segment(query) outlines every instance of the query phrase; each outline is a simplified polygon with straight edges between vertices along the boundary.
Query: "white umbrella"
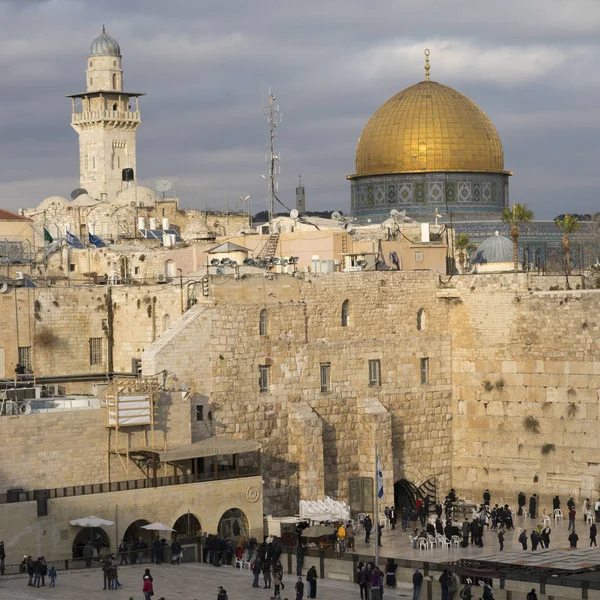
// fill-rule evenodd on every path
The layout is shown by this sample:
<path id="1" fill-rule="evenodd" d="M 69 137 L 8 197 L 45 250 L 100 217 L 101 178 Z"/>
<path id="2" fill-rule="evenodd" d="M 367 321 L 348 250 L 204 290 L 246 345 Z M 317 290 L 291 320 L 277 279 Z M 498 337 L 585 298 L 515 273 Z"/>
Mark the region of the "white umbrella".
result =
<path id="1" fill-rule="evenodd" d="M 70 525 L 73 526 L 96 528 L 104 526 L 110 526 L 114 525 L 114 522 L 93 516 L 92 516 L 82 518 L 73 520 L 70 521 Z"/>
<path id="2" fill-rule="evenodd" d="M 171 531 L 171 532 L 175 531 L 175 530 L 161 522 L 156 522 L 149 524 L 141 527 L 146 530 L 157 531 Z"/>

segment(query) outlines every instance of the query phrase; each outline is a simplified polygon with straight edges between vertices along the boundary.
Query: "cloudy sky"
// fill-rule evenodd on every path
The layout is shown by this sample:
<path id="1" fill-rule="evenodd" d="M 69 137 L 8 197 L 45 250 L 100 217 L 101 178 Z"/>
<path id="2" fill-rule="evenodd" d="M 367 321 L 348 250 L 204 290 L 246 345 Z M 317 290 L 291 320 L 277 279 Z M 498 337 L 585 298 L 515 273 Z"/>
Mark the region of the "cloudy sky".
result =
<path id="1" fill-rule="evenodd" d="M 423 79 L 423 48 L 431 48 L 432 79 L 458 89 L 480 105 L 496 125 L 504 144 L 506 168 L 513 171 L 511 199 L 529 204 L 539 218 L 551 218 L 560 212 L 598 212 L 600 116 L 598 102 L 600 91 L 600 2 L 594 0 L 335 0 L 59 0 L 0 0 L 0 66 L 2 77 L 0 135 L 2 203 L 8 209 L 37 205 L 46 195 L 67 195 L 78 186 L 78 154 L 76 133 L 69 127 L 70 103 L 65 94 L 83 91 L 88 44 L 99 34 L 103 23 L 122 48 L 126 90 L 147 92 L 141 103 L 143 124 L 138 131 L 138 176 L 145 185 L 164 178 L 171 179 L 187 207 L 224 206 L 226 196 L 233 206 L 239 194 L 252 194 L 254 211 L 265 207 L 266 190 L 263 179 L 267 126 L 263 119 L 261 91 L 272 85 L 283 112 L 278 147 L 282 155 L 280 189 L 282 201 L 292 207 L 298 173 L 306 184 L 308 209 L 349 209 L 349 185 L 344 176 L 353 172 L 356 141 L 372 113 L 393 94 Z"/>

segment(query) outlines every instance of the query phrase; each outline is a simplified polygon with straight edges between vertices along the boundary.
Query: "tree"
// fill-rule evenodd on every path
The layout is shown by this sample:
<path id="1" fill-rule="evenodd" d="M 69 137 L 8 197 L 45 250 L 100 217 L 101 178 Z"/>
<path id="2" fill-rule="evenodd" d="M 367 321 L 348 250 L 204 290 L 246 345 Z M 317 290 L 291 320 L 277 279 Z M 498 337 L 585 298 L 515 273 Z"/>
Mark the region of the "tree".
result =
<path id="1" fill-rule="evenodd" d="M 466 255 L 476 247 L 470 243 L 470 237 L 465 233 L 461 233 L 456 236 L 455 241 L 455 247 L 459 252 L 459 263 L 461 268 L 461 272 L 465 271 Z"/>
<path id="2" fill-rule="evenodd" d="M 570 234 L 577 232 L 580 228 L 580 224 L 578 218 L 567 213 L 562 219 L 558 218 L 555 221 L 556 226 L 563 233 L 562 242 L 562 246 L 564 254 L 565 264 L 566 287 L 569 288 L 569 283 L 568 279 L 571 270 Z"/>
<path id="3" fill-rule="evenodd" d="M 507 207 L 503 209 L 502 217 L 502 221 L 506 224 L 510 226 L 510 235 L 513 240 L 513 252 L 514 270 L 518 271 L 518 240 L 520 233 L 520 228 L 522 225 L 530 223 L 534 217 L 534 213 L 527 208 L 527 204 L 514 203 L 512 208 Z"/>

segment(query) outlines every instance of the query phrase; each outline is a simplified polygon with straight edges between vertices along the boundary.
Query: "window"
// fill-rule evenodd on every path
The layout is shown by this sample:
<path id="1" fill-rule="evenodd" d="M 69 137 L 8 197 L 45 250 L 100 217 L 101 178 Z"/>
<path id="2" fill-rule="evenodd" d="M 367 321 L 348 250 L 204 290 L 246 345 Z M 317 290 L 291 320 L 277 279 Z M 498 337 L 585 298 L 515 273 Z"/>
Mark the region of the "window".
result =
<path id="1" fill-rule="evenodd" d="M 262 309 L 260 313 L 259 318 L 259 334 L 262 336 L 267 336 L 268 334 L 268 318 L 266 309 Z"/>
<path id="2" fill-rule="evenodd" d="M 349 300 L 345 300 L 342 305 L 341 314 L 341 323 L 343 327 L 347 327 L 349 324 Z"/>
<path id="3" fill-rule="evenodd" d="M 369 360 L 369 385 L 373 387 L 381 385 L 381 379 L 380 360 Z"/>
<path id="4" fill-rule="evenodd" d="M 320 363 L 320 384 L 321 392 L 330 392 L 331 390 L 330 383 L 330 379 L 331 363 Z"/>
<path id="5" fill-rule="evenodd" d="M 171 319 L 169 314 L 165 314 L 162 319 L 163 333 L 170 327 Z"/>
<path id="6" fill-rule="evenodd" d="M 70 272 L 74 272 L 76 268 L 76 265 L 72 263 L 69 266 L 69 268 Z"/>
<path id="7" fill-rule="evenodd" d="M 103 338 L 99 337 L 100 338 L 89 338 L 89 345 L 90 365 L 98 365 L 102 364 L 102 342 Z"/>
<path id="8" fill-rule="evenodd" d="M 18 362 L 25 370 L 25 372 L 32 372 L 31 353 L 31 347 L 18 347 Z"/>
<path id="9" fill-rule="evenodd" d="M 422 262 L 424 259 L 424 253 L 421 251 L 416 251 L 415 254 L 415 261 L 418 262 Z"/>
<path id="10" fill-rule="evenodd" d="M 421 384 L 429 384 L 429 358 L 420 358 L 420 370 Z"/>
<path id="11" fill-rule="evenodd" d="M 139 275 L 140 271 L 140 267 L 136 267 L 138 266 L 134 267 L 134 273 L 135 275 Z"/>
<path id="12" fill-rule="evenodd" d="M 117 90 L 117 75 L 115 74 L 113 74 L 113 89 Z"/>
<path id="13" fill-rule="evenodd" d="M 420 331 L 424 330 L 425 326 L 425 314 L 423 309 L 419 309 L 417 313 L 417 330 Z"/>
<path id="14" fill-rule="evenodd" d="M 89 67 L 91 68 L 93 63 L 92 62 L 91 60 L 89 63 Z"/>
<path id="15" fill-rule="evenodd" d="M 89 84 L 91 87 L 93 84 L 93 78 L 90 77 Z"/>
<path id="16" fill-rule="evenodd" d="M 204 406 L 202 405 L 196 405 L 196 421 L 204 421 Z"/>
<path id="17" fill-rule="evenodd" d="M 259 365 L 259 384 L 260 392 L 268 392 L 270 385 L 270 365 Z"/>

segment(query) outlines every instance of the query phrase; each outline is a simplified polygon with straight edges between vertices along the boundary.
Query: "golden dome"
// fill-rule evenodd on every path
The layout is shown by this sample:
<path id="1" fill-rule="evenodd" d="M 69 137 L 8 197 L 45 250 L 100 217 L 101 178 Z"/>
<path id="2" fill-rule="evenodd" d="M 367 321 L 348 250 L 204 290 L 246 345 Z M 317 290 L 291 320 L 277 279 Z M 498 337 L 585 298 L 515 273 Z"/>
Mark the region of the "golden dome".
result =
<path id="1" fill-rule="evenodd" d="M 478 106 L 468 98 L 451 88 L 432 81 L 423 81 L 402 91 L 391 98 L 378 109 L 366 125 L 358 142 L 356 154 L 356 174 L 350 177 L 385 174 L 431 172 L 504 172 L 504 160 L 501 140 L 492 122 Z"/>

